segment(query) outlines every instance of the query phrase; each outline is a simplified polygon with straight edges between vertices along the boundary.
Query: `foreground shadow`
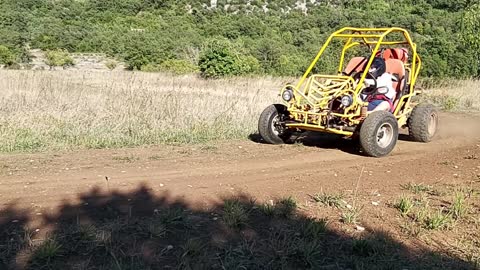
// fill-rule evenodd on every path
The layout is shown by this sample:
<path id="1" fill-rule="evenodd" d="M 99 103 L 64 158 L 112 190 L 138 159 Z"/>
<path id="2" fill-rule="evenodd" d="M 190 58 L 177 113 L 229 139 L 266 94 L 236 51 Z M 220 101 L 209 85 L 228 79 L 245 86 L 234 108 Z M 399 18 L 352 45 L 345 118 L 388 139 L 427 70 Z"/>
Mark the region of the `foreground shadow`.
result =
<path id="1" fill-rule="evenodd" d="M 426 250 L 412 251 L 383 232 L 366 232 L 355 238 L 342 234 L 331 228 L 325 220 L 312 219 L 297 211 L 295 201 L 288 199 L 280 200 L 273 204 L 258 204 L 246 195 L 228 198 L 208 210 L 194 209 L 181 199 L 172 197 L 167 193 L 157 197 L 145 185 L 132 192 L 125 193 L 119 192 L 104 193 L 97 189 L 81 195 L 78 204 L 64 204 L 56 214 L 42 217 L 43 226 L 51 228 L 50 233 L 41 241 L 32 240 L 33 234 L 25 227 L 29 220 L 27 213 L 13 206 L 2 211 L 0 222 L 0 269 L 7 269 L 475 269 L 472 265 L 457 258 L 449 257 Z"/>

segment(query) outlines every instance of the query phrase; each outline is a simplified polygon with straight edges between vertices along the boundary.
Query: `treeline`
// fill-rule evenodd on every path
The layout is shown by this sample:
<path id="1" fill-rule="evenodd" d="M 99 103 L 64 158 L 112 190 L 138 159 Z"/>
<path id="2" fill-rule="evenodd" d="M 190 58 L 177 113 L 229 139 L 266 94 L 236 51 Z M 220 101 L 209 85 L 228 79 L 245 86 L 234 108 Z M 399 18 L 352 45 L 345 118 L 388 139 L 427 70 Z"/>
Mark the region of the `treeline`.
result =
<path id="1" fill-rule="evenodd" d="M 47 51 L 90 52 L 105 53 L 125 62 L 129 69 L 146 71 L 167 70 L 180 73 L 198 71 L 209 77 L 248 74 L 298 75 L 303 72 L 327 37 L 331 32 L 345 26 L 366 27 L 397 26 L 407 28 L 412 34 L 425 65 L 422 72 L 424 76 L 464 78 L 480 75 L 480 5 L 477 0 L 403 0 L 347 0 L 303 1 L 281 0 L 259 1 L 221 0 L 215 1 L 166 0 L 0 0 L 0 63 L 9 66 L 30 61 L 28 48 L 39 48 Z M 325 65 L 332 65 L 326 59 Z"/>

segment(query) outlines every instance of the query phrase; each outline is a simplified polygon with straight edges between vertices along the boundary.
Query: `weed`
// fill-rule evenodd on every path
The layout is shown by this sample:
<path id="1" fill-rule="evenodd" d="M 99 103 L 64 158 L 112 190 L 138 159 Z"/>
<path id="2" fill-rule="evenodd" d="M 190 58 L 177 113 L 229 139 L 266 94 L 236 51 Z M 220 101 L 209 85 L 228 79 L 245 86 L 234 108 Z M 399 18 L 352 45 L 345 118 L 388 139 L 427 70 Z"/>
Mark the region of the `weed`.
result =
<path id="1" fill-rule="evenodd" d="M 465 197 L 463 193 L 457 192 L 459 193 L 456 193 L 454 200 L 451 206 L 450 213 L 451 213 L 453 218 L 456 219 L 458 219 L 464 216 L 467 211 L 467 208 L 465 204 Z"/>
<path id="2" fill-rule="evenodd" d="M 366 257 L 371 256 L 378 252 L 378 251 L 374 244 L 371 240 L 363 239 L 353 239 L 352 244 L 352 249 L 355 255 Z"/>
<path id="3" fill-rule="evenodd" d="M 465 198 L 469 198 L 473 197 L 478 194 L 479 194 L 479 191 L 476 189 L 470 186 L 463 186 L 456 189 L 457 191 L 456 196 L 459 193 L 463 194 Z"/>
<path id="4" fill-rule="evenodd" d="M 318 203 L 321 203 L 326 206 L 341 208 L 345 206 L 344 198 L 344 194 L 328 194 L 324 192 L 320 193 L 319 193 L 312 196 L 313 200 Z"/>
<path id="5" fill-rule="evenodd" d="M 223 221 L 228 227 L 233 228 L 239 228 L 247 224 L 248 218 L 248 213 L 244 206 L 237 200 L 227 200 L 224 204 L 223 211 L 223 215 L 222 217 Z"/>
<path id="6" fill-rule="evenodd" d="M 416 194 L 430 192 L 434 189 L 433 188 L 432 186 L 423 184 L 424 183 L 416 184 L 411 182 L 407 184 L 401 186 L 403 189 L 408 190 Z"/>
<path id="7" fill-rule="evenodd" d="M 22 245 L 27 247 L 31 247 L 34 245 L 33 238 L 35 233 L 34 230 L 28 228 L 24 228 L 23 231 Z"/>
<path id="8" fill-rule="evenodd" d="M 276 215 L 283 217 L 289 217 L 293 215 L 297 208 L 297 204 L 294 198 L 290 197 L 280 200 L 275 206 L 275 211 Z"/>
<path id="9" fill-rule="evenodd" d="M 414 205 L 413 201 L 410 197 L 402 196 L 399 201 L 395 206 L 401 213 L 403 217 L 409 214 L 412 209 Z"/>
<path id="10" fill-rule="evenodd" d="M 239 245 L 235 246 L 229 246 L 224 249 L 221 254 L 216 255 L 222 266 L 222 269 L 256 269 L 256 264 L 254 259 L 252 255 L 254 253 L 253 249 L 252 244 L 250 244 L 246 241 L 242 241 Z"/>
<path id="11" fill-rule="evenodd" d="M 433 213 L 431 213 L 426 217 L 424 221 L 425 223 L 425 228 L 431 230 L 436 230 L 448 228 L 451 224 L 452 222 L 451 213 L 444 213 L 443 209 L 439 209 L 439 210 Z"/>
<path id="12" fill-rule="evenodd" d="M 341 221 L 346 224 L 356 224 L 360 215 L 361 211 L 362 210 L 356 207 L 351 207 L 353 208 L 347 208 L 341 215 Z"/>
<path id="13" fill-rule="evenodd" d="M 299 261 L 300 264 L 306 266 L 310 269 L 317 269 L 321 267 L 322 249 L 321 242 L 317 239 L 313 239 L 304 238 L 295 243 L 295 247 L 291 250 L 294 252 L 296 261 Z"/>
<path id="14" fill-rule="evenodd" d="M 167 230 L 166 226 L 164 224 L 153 222 L 149 222 L 148 225 L 148 232 L 150 236 L 150 238 L 163 238 L 166 236 Z"/>
<path id="15" fill-rule="evenodd" d="M 322 236 L 326 233 L 327 229 L 327 225 L 328 223 L 326 219 L 314 220 L 316 219 L 307 219 L 302 225 L 302 231 L 304 236 L 309 239 L 316 238 L 318 238 Z"/>
<path id="16" fill-rule="evenodd" d="M 263 215 L 270 217 L 274 216 L 275 212 L 275 207 L 273 205 L 266 203 L 259 205 L 259 209 Z"/>
<path id="17" fill-rule="evenodd" d="M 95 238 L 96 230 L 94 226 L 88 225 L 81 225 L 71 231 L 75 234 L 77 241 L 82 242 L 91 242 L 95 240 Z"/>
<path id="18" fill-rule="evenodd" d="M 197 261 L 201 256 L 203 252 L 204 248 L 204 246 L 203 242 L 199 239 L 190 239 L 180 248 L 182 249 L 182 253 L 180 257 L 180 261 L 179 263 L 180 269 L 190 269 L 195 265 Z"/>
<path id="19" fill-rule="evenodd" d="M 155 210 L 154 213 L 156 217 L 163 224 L 168 227 L 175 227 L 179 226 L 188 227 L 190 226 L 186 218 L 186 215 L 182 209 L 178 208 L 166 208 L 168 209 Z"/>
<path id="20" fill-rule="evenodd" d="M 418 222 L 423 223 L 427 217 L 429 213 L 428 206 L 427 204 L 426 206 L 422 207 L 415 211 L 413 217 L 414 215 L 414 220 Z"/>
<path id="21" fill-rule="evenodd" d="M 413 237 L 419 237 L 422 233 L 422 227 L 420 226 L 417 225 L 419 224 L 409 221 L 411 220 L 407 220 L 403 225 L 401 225 L 402 230 L 408 234 Z"/>
<path id="22" fill-rule="evenodd" d="M 36 248 L 33 256 L 32 261 L 38 264 L 41 263 L 47 263 L 54 258 L 60 255 L 61 250 L 62 246 L 59 244 L 55 238 L 48 238 Z"/>

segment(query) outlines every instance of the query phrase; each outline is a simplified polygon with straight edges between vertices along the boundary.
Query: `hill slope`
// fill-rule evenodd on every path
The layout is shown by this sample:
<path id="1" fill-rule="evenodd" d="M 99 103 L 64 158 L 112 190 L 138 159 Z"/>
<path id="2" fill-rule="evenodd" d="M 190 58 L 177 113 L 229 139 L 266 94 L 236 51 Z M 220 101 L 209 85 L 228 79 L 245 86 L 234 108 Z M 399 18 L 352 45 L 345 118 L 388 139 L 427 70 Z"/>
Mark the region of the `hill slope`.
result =
<path id="1" fill-rule="evenodd" d="M 46 50 L 65 49 L 71 52 L 86 52 L 105 53 L 125 61 L 130 69 L 156 70 L 165 69 L 189 72 L 198 69 L 199 60 L 213 40 L 218 41 L 224 39 L 219 47 L 233 57 L 240 56 L 243 60 L 237 73 L 264 73 L 278 75 L 298 75 L 303 71 L 329 33 L 343 26 L 401 26 L 411 31 L 425 61 L 424 75 L 443 77 L 449 76 L 460 77 L 478 76 L 480 63 L 477 51 L 480 46 L 476 34 L 479 30 L 479 5 L 470 0 L 456 1 L 437 0 L 381 1 L 377 0 L 357 1 L 332 0 L 328 1 L 253 1 L 202 1 L 114 0 L 56 1 L 30 0 L 5 0 L 0 3 L 0 63 L 29 62 L 28 48 L 36 48 Z M 323 64 L 331 65 L 328 60 Z"/>

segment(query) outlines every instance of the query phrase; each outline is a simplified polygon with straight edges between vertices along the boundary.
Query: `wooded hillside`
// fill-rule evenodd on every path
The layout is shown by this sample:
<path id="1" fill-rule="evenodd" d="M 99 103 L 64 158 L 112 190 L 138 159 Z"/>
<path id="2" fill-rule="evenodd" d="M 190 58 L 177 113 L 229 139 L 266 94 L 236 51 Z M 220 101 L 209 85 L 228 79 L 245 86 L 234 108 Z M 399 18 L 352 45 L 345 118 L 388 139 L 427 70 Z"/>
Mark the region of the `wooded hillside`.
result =
<path id="1" fill-rule="evenodd" d="M 465 78 L 480 75 L 480 36 L 480 5 L 477 0 L 404 0 L 372 0 L 352 1 L 342 0 L 308 1 L 280 0 L 258 1 L 225 0 L 221 1 L 163 0 L 1 0 L 0 5 L 0 64 L 11 66 L 29 61 L 28 49 L 38 48 L 49 51 L 65 50 L 69 52 L 92 52 L 105 53 L 126 62 L 128 68 L 148 71 L 167 70 L 181 73 L 200 70 L 207 76 L 240 75 L 250 73 L 280 75 L 297 75 L 302 73 L 328 35 L 333 31 L 345 26 L 369 27 L 374 26 L 398 26 L 407 28 L 412 33 L 425 64 L 423 71 L 424 76 Z"/>

